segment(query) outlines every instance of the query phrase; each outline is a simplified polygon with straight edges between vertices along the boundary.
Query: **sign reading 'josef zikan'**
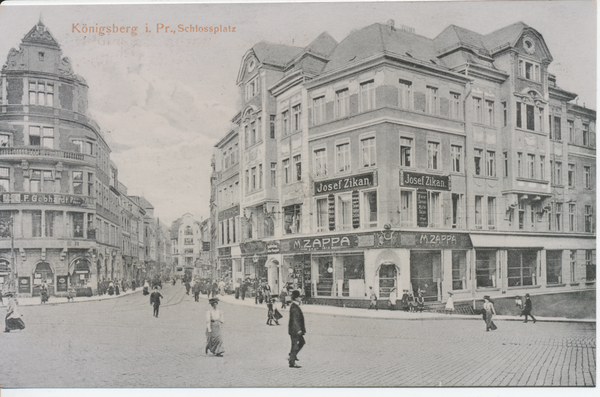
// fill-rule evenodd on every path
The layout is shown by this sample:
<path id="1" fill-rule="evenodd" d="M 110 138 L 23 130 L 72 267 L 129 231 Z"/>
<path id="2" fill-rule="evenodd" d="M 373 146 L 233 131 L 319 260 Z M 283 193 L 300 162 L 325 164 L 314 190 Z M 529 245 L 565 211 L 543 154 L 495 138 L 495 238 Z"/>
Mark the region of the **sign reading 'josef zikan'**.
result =
<path id="1" fill-rule="evenodd" d="M 332 192 L 336 192 L 348 190 L 353 190 L 363 188 L 372 187 L 376 185 L 374 173 L 370 173 L 357 175 L 315 182 L 314 185 L 314 195 L 327 194 Z"/>
<path id="2" fill-rule="evenodd" d="M 420 188 L 430 189 L 437 190 L 450 190 L 450 177 L 441 175 L 418 173 L 402 171 L 400 173 L 400 182 L 401 186 Z"/>

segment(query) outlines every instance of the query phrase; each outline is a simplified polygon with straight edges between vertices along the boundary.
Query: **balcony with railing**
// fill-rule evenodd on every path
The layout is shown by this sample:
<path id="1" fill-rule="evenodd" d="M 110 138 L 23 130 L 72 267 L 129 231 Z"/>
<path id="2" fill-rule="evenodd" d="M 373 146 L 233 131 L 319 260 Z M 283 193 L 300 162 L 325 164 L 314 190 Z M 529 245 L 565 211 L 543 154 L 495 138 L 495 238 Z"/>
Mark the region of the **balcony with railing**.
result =
<path id="1" fill-rule="evenodd" d="M 19 146 L 17 147 L 0 147 L 0 157 L 8 156 L 15 157 L 45 157 L 63 159 L 82 161 L 93 161 L 93 157 L 82 153 L 67 151 L 35 146 Z"/>

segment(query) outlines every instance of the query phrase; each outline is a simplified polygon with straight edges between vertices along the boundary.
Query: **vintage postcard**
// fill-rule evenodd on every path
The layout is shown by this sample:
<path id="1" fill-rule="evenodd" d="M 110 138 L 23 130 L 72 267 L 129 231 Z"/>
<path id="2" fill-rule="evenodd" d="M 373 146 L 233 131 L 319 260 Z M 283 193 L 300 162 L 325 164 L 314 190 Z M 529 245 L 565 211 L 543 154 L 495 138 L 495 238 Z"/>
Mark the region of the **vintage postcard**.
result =
<path id="1" fill-rule="evenodd" d="M 0 8 L 0 387 L 7 396 L 31 388 L 51 391 L 127 389 L 130 394 L 150 389 L 196 392 L 202 388 L 232 388 L 241 393 L 250 388 L 380 388 L 375 392 L 427 394 L 433 386 L 447 393 L 514 392 L 543 386 L 548 394 L 570 386 L 585 394 L 596 387 L 596 140 L 597 4 L 592 1 L 516 1 L 450 2 L 405 2 L 40 4 L 6 1 Z M 270 393 L 306 393 L 304 389 L 266 389 Z"/>

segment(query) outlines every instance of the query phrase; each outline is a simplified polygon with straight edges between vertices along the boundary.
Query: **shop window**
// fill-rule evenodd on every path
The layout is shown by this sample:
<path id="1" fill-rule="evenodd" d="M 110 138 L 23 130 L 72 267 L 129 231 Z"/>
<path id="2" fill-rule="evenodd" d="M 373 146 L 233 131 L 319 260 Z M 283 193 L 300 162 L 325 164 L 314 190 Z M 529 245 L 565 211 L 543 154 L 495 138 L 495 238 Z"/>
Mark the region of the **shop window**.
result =
<path id="1" fill-rule="evenodd" d="M 316 216 L 317 232 L 323 232 L 328 230 L 328 202 L 327 198 L 320 198 L 316 200 Z"/>
<path id="2" fill-rule="evenodd" d="M 412 149 L 413 139 L 409 138 L 401 137 L 400 140 L 400 165 L 406 167 L 411 167 L 412 153 Z"/>
<path id="3" fill-rule="evenodd" d="M 467 272 L 466 263 L 466 251 L 452 251 L 452 290 L 465 290 L 467 287 L 467 281 L 466 276 Z"/>
<path id="4" fill-rule="evenodd" d="M 484 251 L 476 250 L 476 274 L 477 288 L 481 288 L 496 287 L 497 283 L 496 274 L 496 251 Z"/>
<path id="5" fill-rule="evenodd" d="M 336 197 L 336 229 L 339 230 L 350 230 L 352 226 L 352 203 L 351 194 L 341 194 Z"/>
<path id="6" fill-rule="evenodd" d="M 548 250 L 550 251 L 546 251 L 546 276 L 548 284 L 558 284 L 562 283 L 562 251 L 558 250 L 556 251 L 552 251 Z"/>
<path id="7" fill-rule="evenodd" d="M 595 281 L 596 271 L 595 260 L 595 256 L 596 250 L 586 250 L 585 253 L 586 275 L 586 281 L 591 282 L 591 281 Z"/>
<path id="8" fill-rule="evenodd" d="M 8 192 L 10 189 L 10 168 L 6 167 L 0 167 L 0 193 L 4 192 Z"/>
<path id="9" fill-rule="evenodd" d="M 369 191 L 363 193 L 364 222 L 364 228 L 374 228 L 378 226 L 377 195 L 377 191 Z"/>
<path id="10" fill-rule="evenodd" d="M 413 291 L 416 297 L 420 291 L 426 301 L 436 301 L 440 298 L 441 276 L 441 256 L 440 251 L 429 251 L 423 252 L 412 250 L 410 254 L 410 280 Z"/>
<path id="11" fill-rule="evenodd" d="M 508 287 L 536 285 L 536 273 L 537 251 L 528 251 L 508 250 Z"/>
<path id="12" fill-rule="evenodd" d="M 407 190 L 401 190 L 401 198 L 400 202 L 401 210 L 400 209 L 401 226 L 410 227 L 414 227 L 414 214 L 413 191 Z"/>
<path id="13" fill-rule="evenodd" d="M 302 207 L 300 204 L 284 207 L 284 234 L 296 234 L 301 233 Z"/>
<path id="14" fill-rule="evenodd" d="M 316 267 L 317 272 L 316 283 L 318 296 L 340 296 L 358 298 L 364 298 L 365 294 L 364 257 L 362 254 L 356 255 L 348 255 L 331 256 L 333 255 L 319 256 L 313 255 L 313 267 Z"/>
<path id="15" fill-rule="evenodd" d="M 379 269 L 378 273 L 379 283 L 379 292 L 378 296 L 381 299 L 389 298 L 391 290 L 396 287 L 397 275 L 397 270 L 395 264 L 382 264 Z"/>
<path id="16" fill-rule="evenodd" d="M 313 255 L 312 259 L 313 263 L 313 270 L 316 266 L 316 275 L 316 296 L 335 296 L 334 276 L 333 273 L 334 270 L 333 265 L 333 256 L 330 255 L 326 256 L 319 256 Z"/>

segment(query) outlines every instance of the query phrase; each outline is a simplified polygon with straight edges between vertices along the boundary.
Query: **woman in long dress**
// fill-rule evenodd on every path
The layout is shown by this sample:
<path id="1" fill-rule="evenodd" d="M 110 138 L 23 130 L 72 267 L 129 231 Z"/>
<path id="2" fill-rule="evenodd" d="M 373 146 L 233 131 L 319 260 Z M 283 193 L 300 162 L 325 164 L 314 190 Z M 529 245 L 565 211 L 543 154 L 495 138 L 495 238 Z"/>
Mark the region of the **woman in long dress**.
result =
<path id="1" fill-rule="evenodd" d="M 486 332 L 492 330 L 496 330 L 497 328 L 493 322 L 493 316 L 496 315 L 495 309 L 493 304 L 489 296 L 485 295 L 487 296 L 484 296 L 484 303 L 483 307 L 485 316 L 486 328 Z"/>
<path id="2" fill-rule="evenodd" d="M 9 332 L 17 329 L 21 330 L 25 328 L 25 326 L 21 318 L 21 316 L 18 310 L 17 303 L 16 299 L 14 297 L 12 292 L 10 292 L 5 295 L 7 298 L 8 296 L 7 311 L 5 319 L 5 332 Z"/>
<path id="3" fill-rule="evenodd" d="M 207 341 L 205 351 L 206 355 L 209 351 L 218 357 L 223 357 L 224 351 L 222 347 L 222 342 L 221 329 L 224 319 L 223 314 L 217 307 L 219 300 L 218 298 L 210 298 L 209 302 L 211 306 L 206 315 L 207 328 L 206 329 Z"/>

